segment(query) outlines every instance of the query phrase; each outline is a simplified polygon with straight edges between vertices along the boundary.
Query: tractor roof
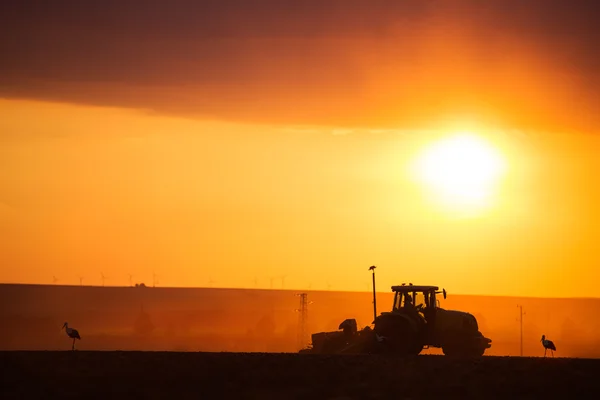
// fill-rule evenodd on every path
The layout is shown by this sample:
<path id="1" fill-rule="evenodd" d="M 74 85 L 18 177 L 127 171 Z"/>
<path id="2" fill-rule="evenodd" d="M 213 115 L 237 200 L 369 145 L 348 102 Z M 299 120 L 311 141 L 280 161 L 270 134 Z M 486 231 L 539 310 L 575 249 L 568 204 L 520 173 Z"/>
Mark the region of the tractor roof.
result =
<path id="1" fill-rule="evenodd" d="M 393 292 L 401 292 L 405 293 L 410 292 L 422 292 L 434 290 L 437 291 L 439 288 L 436 286 L 430 286 L 408 285 L 400 285 L 398 286 L 392 286 L 392 288 L 391 288 Z"/>

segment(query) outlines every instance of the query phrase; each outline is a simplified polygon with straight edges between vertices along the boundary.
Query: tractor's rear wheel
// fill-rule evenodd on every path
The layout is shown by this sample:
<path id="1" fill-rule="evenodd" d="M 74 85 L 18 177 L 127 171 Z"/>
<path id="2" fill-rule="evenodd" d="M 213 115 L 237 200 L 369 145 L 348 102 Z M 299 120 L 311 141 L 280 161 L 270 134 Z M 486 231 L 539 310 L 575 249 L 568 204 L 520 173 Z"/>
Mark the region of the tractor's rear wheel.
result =
<path id="1" fill-rule="evenodd" d="M 418 342 L 415 341 L 415 343 L 413 347 L 411 349 L 409 354 L 412 355 L 419 355 L 423 349 L 424 346 Z"/>
<path id="2" fill-rule="evenodd" d="M 391 316 L 392 317 L 382 318 L 376 321 L 375 326 L 375 332 L 378 336 L 383 338 L 383 342 L 386 352 L 402 356 L 415 355 L 420 353 L 422 346 L 417 339 L 417 333 L 412 327 L 409 320 L 401 317 Z"/>

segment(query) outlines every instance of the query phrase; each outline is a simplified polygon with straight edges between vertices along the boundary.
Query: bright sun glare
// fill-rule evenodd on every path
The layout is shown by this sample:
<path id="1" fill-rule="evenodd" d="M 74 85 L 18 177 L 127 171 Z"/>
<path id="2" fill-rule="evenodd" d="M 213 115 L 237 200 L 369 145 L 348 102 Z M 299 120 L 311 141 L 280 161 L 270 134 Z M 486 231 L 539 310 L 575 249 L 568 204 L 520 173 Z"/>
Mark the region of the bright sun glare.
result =
<path id="1" fill-rule="evenodd" d="M 463 211 L 475 211 L 487 206 L 491 195 L 499 178 L 503 173 L 505 168 L 504 161 L 498 151 L 490 144 L 479 137 L 472 135 L 462 134 L 443 139 L 430 145 L 417 159 L 416 172 L 420 181 L 426 184 L 434 198 L 446 206 L 457 207 Z"/>

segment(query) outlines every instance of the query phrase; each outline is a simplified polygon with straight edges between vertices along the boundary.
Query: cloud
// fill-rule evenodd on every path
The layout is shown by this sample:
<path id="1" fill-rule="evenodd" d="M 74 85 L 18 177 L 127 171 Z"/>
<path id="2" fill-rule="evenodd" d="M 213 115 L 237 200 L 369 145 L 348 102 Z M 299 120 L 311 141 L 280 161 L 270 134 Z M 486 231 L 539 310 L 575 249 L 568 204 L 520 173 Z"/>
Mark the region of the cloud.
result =
<path id="1" fill-rule="evenodd" d="M 303 1 L 265 0 L 177 1 L 109 0 L 101 2 L 57 1 L 46 3 L 24 0 L 0 5 L 0 96 L 153 110 L 158 113 L 256 123 L 366 127 L 374 129 L 423 128 L 450 116 L 478 117 L 510 126 L 555 129 L 596 130 L 600 124 L 596 111 L 600 105 L 598 69 L 600 56 L 596 50 L 600 37 L 594 18 L 600 6 L 596 2 L 581 0 L 575 8 L 570 1 L 528 1 L 492 0 L 484 2 L 457 1 Z"/>

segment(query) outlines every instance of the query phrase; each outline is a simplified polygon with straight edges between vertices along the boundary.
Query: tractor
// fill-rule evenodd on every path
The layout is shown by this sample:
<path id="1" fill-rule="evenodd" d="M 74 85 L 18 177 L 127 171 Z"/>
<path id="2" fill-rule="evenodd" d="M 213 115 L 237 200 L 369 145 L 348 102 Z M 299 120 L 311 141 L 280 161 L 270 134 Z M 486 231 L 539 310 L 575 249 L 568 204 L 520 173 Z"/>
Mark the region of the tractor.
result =
<path id="1" fill-rule="evenodd" d="M 441 309 L 435 295 L 442 294 L 446 299 L 446 291 L 434 286 L 403 285 L 392 287 L 394 299 L 392 310 L 381 314 L 375 317 L 372 328 L 368 326 L 358 332 L 356 321 L 352 319 L 345 320 L 339 327 L 339 331 L 312 334 L 312 347 L 302 350 L 301 353 L 325 353 L 332 354 L 355 353 L 387 353 L 402 356 L 418 355 L 424 348 L 433 347 L 442 348 L 444 355 L 460 357 L 478 357 L 483 355 L 486 349 L 491 347 L 491 339 L 484 337 L 478 328 L 477 320 L 471 313 Z"/>

